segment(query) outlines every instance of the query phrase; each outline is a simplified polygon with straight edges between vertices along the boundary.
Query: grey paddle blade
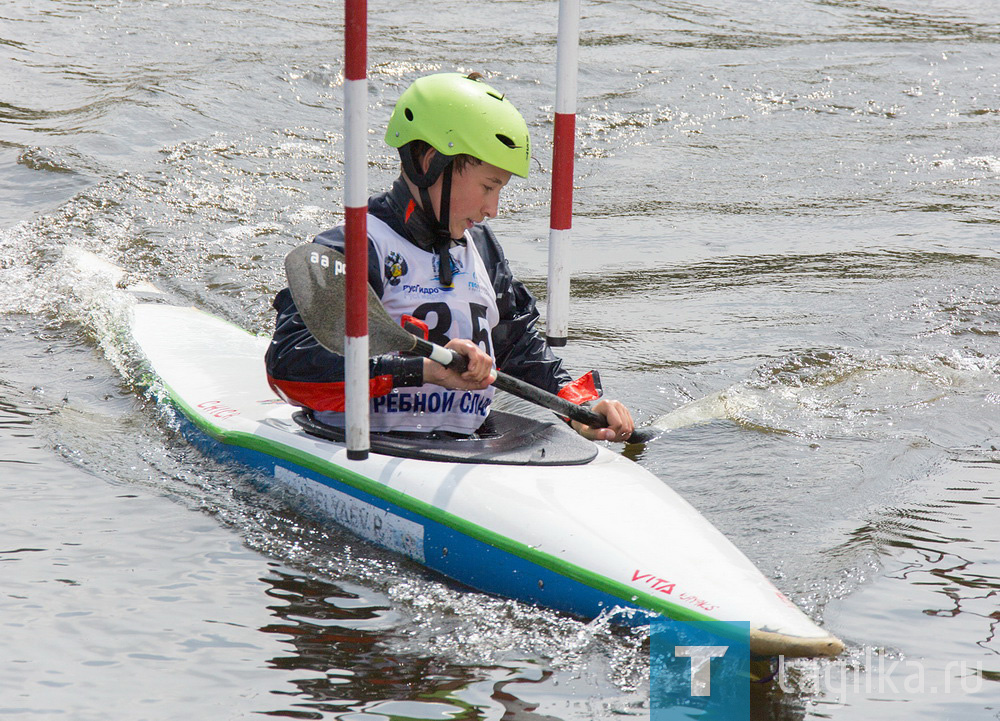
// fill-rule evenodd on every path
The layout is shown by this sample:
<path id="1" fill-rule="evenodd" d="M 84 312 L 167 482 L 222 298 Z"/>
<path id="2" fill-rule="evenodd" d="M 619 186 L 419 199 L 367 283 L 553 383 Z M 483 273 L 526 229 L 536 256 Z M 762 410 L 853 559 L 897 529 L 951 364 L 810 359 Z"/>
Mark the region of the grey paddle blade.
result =
<path id="1" fill-rule="evenodd" d="M 306 326 L 320 344 L 332 352 L 344 354 L 346 279 L 346 258 L 334 249 L 315 243 L 298 246 L 285 257 L 285 272 L 292 298 Z M 374 355 L 400 351 L 406 352 L 413 349 L 415 338 L 392 320 L 383 307 L 378 297 L 369 285 L 368 290 L 369 352 Z"/>

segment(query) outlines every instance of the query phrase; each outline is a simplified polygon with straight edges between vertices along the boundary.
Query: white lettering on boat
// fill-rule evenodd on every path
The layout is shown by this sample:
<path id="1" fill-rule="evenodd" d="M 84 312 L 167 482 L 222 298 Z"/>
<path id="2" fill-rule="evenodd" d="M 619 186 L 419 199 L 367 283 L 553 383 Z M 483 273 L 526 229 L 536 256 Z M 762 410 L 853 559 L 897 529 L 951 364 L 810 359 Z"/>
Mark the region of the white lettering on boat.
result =
<path id="1" fill-rule="evenodd" d="M 274 471 L 275 479 L 296 491 L 314 503 L 334 521 L 362 538 L 387 549 L 401 553 L 421 563 L 425 561 L 424 550 L 423 526 L 345 493 L 341 492 L 280 466 L 276 465 Z"/>
<path id="2" fill-rule="evenodd" d="M 220 400 L 210 400 L 198 404 L 197 407 L 210 416 L 221 419 L 228 419 L 240 415 L 240 411 L 224 405 Z"/>

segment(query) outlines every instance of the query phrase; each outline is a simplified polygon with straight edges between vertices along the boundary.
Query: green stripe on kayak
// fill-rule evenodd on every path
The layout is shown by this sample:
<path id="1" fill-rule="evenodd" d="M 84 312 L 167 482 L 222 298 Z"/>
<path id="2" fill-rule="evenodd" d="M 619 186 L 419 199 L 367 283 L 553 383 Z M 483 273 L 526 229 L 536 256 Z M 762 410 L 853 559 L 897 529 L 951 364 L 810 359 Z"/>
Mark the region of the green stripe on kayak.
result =
<path id="1" fill-rule="evenodd" d="M 180 397 L 169 385 L 159 380 L 174 405 L 199 429 L 221 443 L 244 448 L 294 463 L 453 529 L 468 536 L 628 603 L 735 640 L 746 640 L 748 628 L 718 620 L 611 579 L 536 549 L 403 493 L 387 487 L 351 470 L 286 445 L 264 439 L 252 433 L 225 430 L 211 423 Z"/>

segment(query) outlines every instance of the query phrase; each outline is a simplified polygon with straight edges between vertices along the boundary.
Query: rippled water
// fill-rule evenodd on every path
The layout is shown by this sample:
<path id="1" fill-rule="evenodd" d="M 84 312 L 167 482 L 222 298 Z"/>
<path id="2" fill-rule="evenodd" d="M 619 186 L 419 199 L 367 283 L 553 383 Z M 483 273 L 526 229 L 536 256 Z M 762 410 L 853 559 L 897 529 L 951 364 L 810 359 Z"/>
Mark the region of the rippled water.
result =
<path id="1" fill-rule="evenodd" d="M 571 345 L 563 353 L 575 369 L 601 368 L 606 386 L 649 422 L 695 400 L 665 435 L 633 456 L 689 499 L 811 615 L 849 644 L 838 661 L 794 664 L 747 704 L 757 718 L 994 719 L 1000 711 L 1000 489 L 1000 310 L 997 199 L 1000 189 L 1000 11 L 987 2 L 642 2 L 583 4 Z M 125 302 L 61 260 L 67 245 L 94 251 L 197 305 L 259 332 L 269 330 L 285 252 L 341 218 L 341 7 L 301 2 L 10 2 L 0 8 L 0 574 L 0 711 L 12 717 L 89 719 L 211 717 L 583 719 L 649 715 L 648 641 L 642 636 L 466 591 L 296 512 L 286 498 L 261 493 L 252 474 L 199 455 L 179 437 L 172 414 L 137 390 L 140 368 L 122 335 Z M 483 70 L 523 109 L 538 153 L 531 179 L 512 183 L 495 226 L 519 275 L 544 297 L 551 116 L 554 99 L 556 3 L 371 5 L 370 121 L 382 128 L 397 94 L 417 75 L 438 70 Z M 397 169 L 377 130 L 371 135 L 371 188 L 387 186 Z"/>

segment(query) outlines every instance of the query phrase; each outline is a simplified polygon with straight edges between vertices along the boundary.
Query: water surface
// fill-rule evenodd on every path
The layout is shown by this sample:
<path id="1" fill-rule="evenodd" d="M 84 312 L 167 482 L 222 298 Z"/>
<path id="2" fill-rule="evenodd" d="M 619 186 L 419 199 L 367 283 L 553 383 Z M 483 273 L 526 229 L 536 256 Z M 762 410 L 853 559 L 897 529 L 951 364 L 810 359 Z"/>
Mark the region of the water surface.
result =
<path id="1" fill-rule="evenodd" d="M 606 387 L 648 422 L 698 398 L 709 398 L 688 421 L 632 456 L 689 499 L 812 617 L 849 644 L 842 659 L 794 665 L 747 704 L 759 719 L 993 719 L 1000 710 L 998 449 L 1000 344 L 996 199 L 1000 193 L 1000 13 L 992 2 L 640 2 L 584 4 L 582 20 L 572 330 L 565 356 L 573 370 L 601 369 Z M 261 333 L 269 330 L 285 252 L 340 219 L 343 176 L 341 9 L 311 2 L 13 2 L 0 9 L 0 343 L 0 571 L 3 575 L 0 711 L 11 717 L 92 719 L 245 718 L 259 713 L 294 718 L 598 719 L 649 715 L 648 642 L 643 636 L 467 591 L 297 512 L 284 497 L 262 494 L 252 474 L 199 455 L 178 434 L 172 413 L 141 392 L 141 363 L 123 335 L 126 300 L 63 262 L 65 247 L 89 249 L 187 301 Z M 482 71 L 522 109 L 536 141 L 532 178 L 512 183 L 495 226 L 517 273 L 544 298 L 557 4 L 513 1 L 474 5 L 370 6 L 370 188 L 387 187 L 397 167 L 380 134 L 396 97 L 417 75 L 440 70 Z"/>

